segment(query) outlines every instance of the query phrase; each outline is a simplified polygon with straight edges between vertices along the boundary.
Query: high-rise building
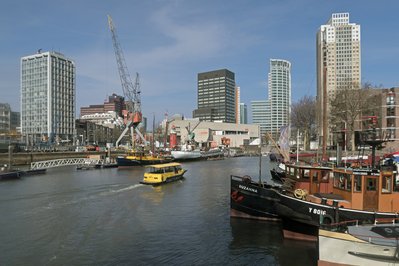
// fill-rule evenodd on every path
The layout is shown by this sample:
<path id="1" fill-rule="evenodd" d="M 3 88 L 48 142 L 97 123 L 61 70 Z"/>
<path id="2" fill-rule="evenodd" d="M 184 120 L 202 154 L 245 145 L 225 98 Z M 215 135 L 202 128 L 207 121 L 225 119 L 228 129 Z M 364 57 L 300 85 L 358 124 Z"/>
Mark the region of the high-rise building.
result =
<path id="1" fill-rule="evenodd" d="M 243 103 L 240 103 L 240 108 L 239 106 L 240 113 L 239 124 L 246 124 L 248 123 L 247 106 L 247 105 Z"/>
<path id="2" fill-rule="evenodd" d="M 256 101 L 251 101 L 252 121 L 253 124 L 257 124 L 260 128 L 260 132 L 261 136 L 265 136 L 265 135 L 267 131 L 267 124 L 269 121 L 269 116 L 270 112 L 269 101 L 265 100 L 258 100 Z"/>
<path id="3" fill-rule="evenodd" d="M 58 52 L 42 52 L 39 50 L 37 54 L 32 55 L 21 58 L 21 126 L 22 134 L 25 138 L 28 146 L 36 145 L 41 142 L 55 143 L 64 142 L 68 142 L 73 143 L 75 132 L 76 79 L 75 74 L 76 71 L 74 62 Z"/>
<path id="4" fill-rule="evenodd" d="M 235 102 L 236 118 L 236 123 L 239 124 L 240 124 L 240 87 L 236 87 L 235 90 Z"/>
<path id="5" fill-rule="evenodd" d="M 349 13 L 334 13 L 325 25 L 322 25 L 316 35 L 317 51 L 317 118 L 320 138 L 323 139 L 323 149 L 331 138 L 332 133 L 330 129 L 328 120 L 330 105 L 330 100 L 336 91 L 342 89 L 359 89 L 361 81 L 361 65 L 360 26 L 349 22 Z"/>
<path id="6" fill-rule="evenodd" d="M 266 131 L 271 134 L 274 139 L 278 138 L 280 128 L 283 126 L 289 125 L 290 121 L 291 105 L 291 64 L 289 61 L 278 59 L 270 59 L 270 71 L 268 75 L 268 106 L 269 110 L 268 115 L 266 126 Z"/>
<path id="7" fill-rule="evenodd" d="M 235 112 L 236 114 L 235 101 L 235 77 L 234 73 L 226 69 L 200 73 L 198 75 L 197 109 L 193 111 L 193 117 L 198 118 L 202 121 L 220 121 L 230 123 L 236 123 L 236 119 Z"/>
<path id="8" fill-rule="evenodd" d="M 8 133 L 11 129 L 11 108 L 9 104 L 7 103 L 0 103 L 0 132 L 3 133 Z"/>

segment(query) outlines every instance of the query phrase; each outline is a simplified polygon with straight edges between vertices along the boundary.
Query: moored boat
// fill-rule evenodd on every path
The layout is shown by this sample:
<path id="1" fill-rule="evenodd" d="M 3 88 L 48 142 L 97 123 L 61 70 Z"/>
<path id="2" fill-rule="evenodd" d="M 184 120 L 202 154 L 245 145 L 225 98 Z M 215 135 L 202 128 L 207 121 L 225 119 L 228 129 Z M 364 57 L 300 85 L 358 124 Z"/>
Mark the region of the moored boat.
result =
<path id="1" fill-rule="evenodd" d="M 152 165 L 146 166 L 148 170 L 144 173 L 144 177 L 142 182 L 139 183 L 150 185 L 158 185 L 175 181 L 182 179 L 184 174 L 187 170 L 183 169 L 180 163 L 173 162 L 171 163 Z"/>
<path id="2" fill-rule="evenodd" d="M 394 265 L 399 264 L 398 242 L 399 236 L 399 224 L 389 224 L 353 225 L 341 224 L 328 228 L 319 229 L 318 238 L 318 249 L 319 253 L 318 266 L 330 265 Z"/>
<path id="3" fill-rule="evenodd" d="M 230 182 L 230 216 L 233 217 L 254 219 L 263 220 L 279 220 L 275 207 L 277 202 L 279 201 L 279 187 L 270 185 L 263 182 L 262 183 L 255 181 L 249 176 L 239 176 L 231 175 Z"/>
<path id="4" fill-rule="evenodd" d="M 172 161 L 174 159 L 161 155 L 147 154 L 141 151 L 131 151 L 125 156 L 117 156 L 116 160 L 118 167 L 140 166 L 156 164 L 167 163 Z"/>
<path id="5" fill-rule="evenodd" d="M 369 169 L 336 167 L 330 171 L 329 176 L 323 180 L 315 179 L 312 172 L 300 174 L 295 167 L 288 167 L 288 171 L 294 172 L 299 177 L 298 181 L 293 184 L 291 191 L 294 194 L 286 193 L 281 195 L 279 205 L 277 209 L 278 214 L 282 220 L 282 225 L 284 237 L 311 240 L 317 240 L 318 227 L 321 225 L 341 222 L 351 220 L 357 220 L 361 223 L 367 223 L 379 219 L 394 219 L 398 216 L 399 206 L 399 184 L 395 183 L 396 171 L 392 167 L 386 166 L 381 166 L 378 170 L 377 168 Z"/>
<path id="6" fill-rule="evenodd" d="M 182 145 L 179 150 L 172 150 L 171 153 L 172 158 L 177 161 L 192 160 L 199 160 L 203 158 L 202 155 L 201 151 L 198 149 L 193 148 L 192 145 L 186 144 L 184 145 Z"/>

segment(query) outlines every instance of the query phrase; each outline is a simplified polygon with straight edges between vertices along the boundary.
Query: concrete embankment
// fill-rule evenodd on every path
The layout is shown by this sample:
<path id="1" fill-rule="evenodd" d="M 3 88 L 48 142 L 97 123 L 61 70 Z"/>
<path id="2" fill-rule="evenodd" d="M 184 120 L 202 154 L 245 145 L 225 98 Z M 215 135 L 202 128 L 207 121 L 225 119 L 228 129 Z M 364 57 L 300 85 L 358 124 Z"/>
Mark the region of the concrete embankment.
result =
<path id="1" fill-rule="evenodd" d="M 86 158 L 91 155 L 100 155 L 105 158 L 107 152 L 31 152 L 27 153 L 12 153 L 11 156 L 7 153 L 0 153 L 0 165 L 10 164 L 14 166 L 19 165 L 29 165 L 33 162 L 50 160 L 68 158 Z M 123 155 L 125 153 L 117 152 L 119 153 L 111 152 L 111 159 L 115 158 L 119 155 Z"/>

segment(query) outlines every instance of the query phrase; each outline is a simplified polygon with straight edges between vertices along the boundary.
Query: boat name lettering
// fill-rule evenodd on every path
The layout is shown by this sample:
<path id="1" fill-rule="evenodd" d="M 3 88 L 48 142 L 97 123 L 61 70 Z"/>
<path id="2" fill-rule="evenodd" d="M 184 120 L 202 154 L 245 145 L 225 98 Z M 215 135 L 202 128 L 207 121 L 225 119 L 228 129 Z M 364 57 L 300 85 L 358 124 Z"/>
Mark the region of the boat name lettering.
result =
<path id="1" fill-rule="evenodd" d="M 239 188 L 245 190 L 256 193 L 258 193 L 258 191 L 256 189 L 247 187 L 242 185 L 239 185 Z"/>
<path id="2" fill-rule="evenodd" d="M 311 213 L 321 215 L 326 215 L 326 211 L 324 210 L 314 208 L 310 207 L 309 208 L 309 213 Z"/>

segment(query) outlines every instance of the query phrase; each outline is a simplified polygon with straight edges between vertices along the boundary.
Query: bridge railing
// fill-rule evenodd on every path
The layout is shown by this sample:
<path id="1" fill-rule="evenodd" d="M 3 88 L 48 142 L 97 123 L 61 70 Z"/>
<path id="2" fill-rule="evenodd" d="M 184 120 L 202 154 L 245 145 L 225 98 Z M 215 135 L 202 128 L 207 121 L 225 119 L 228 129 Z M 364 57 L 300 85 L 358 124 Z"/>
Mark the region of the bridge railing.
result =
<path id="1" fill-rule="evenodd" d="M 103 161 L 98 159 L 84 158 L 65 158 L 63 159 L 57 159 L 44 161 L 32 162 L 30 168 L 30 169 L 34 170 L 39 169 L 44 169 L 57 167 L 75 165 L 94 164 L 98 164 L 102 162 Z"/>

